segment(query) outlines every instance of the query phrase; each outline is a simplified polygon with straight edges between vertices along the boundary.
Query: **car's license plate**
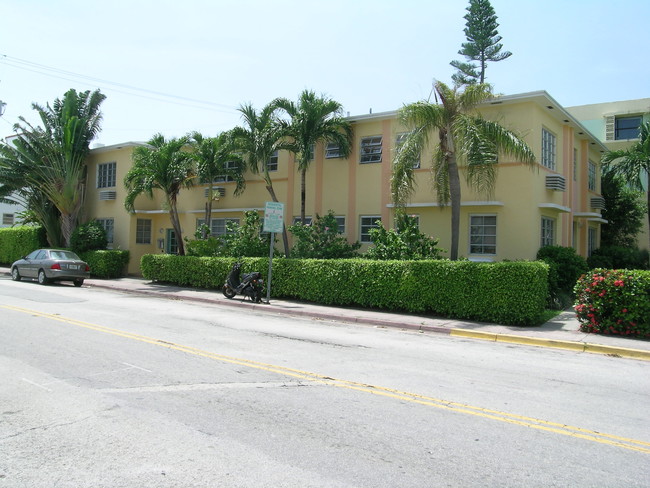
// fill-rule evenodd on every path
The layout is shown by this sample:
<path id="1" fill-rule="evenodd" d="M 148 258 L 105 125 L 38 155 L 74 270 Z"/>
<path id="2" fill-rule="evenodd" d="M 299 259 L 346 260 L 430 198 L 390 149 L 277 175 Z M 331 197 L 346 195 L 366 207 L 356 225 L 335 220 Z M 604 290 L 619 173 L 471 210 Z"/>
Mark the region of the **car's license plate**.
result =
<path id="1" fill-rule="evenodd" d="M 80 266 L 78 265 L 69 265 L 68 268 L 72 270 L 76 270 L 80 269 Z"/>

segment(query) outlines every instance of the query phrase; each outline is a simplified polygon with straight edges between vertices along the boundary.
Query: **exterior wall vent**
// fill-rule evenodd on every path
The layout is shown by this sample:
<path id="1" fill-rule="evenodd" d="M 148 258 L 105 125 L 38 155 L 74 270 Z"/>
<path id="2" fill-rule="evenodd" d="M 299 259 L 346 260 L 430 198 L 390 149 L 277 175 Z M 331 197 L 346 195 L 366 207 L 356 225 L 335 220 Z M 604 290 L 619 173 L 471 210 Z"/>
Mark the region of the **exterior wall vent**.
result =
<path id="1" fill-rule="evenodd" d="M 565 191 L 566 187 L 566 183 L 564 177 L 558 174 L 552 175 L 546 175 L 546 188 L 550 190 L 559 191 Z"/>
<path id="2" fill-rule="evenodd" d="M 615 116 L 611 115 L 612 116 L 605 116 L 605 141 L 615 141 Z"/>
<path id="3" fill-rule="evenodd" d="M 605 205 L 605 199 L 602 197 L 592 197 L 590 201 L 592 202 L 590 204 L 591 208 L 604 210 L 606 206 Z"/>
<path id="4" fill-rule="evenodd" d="M 212 187 L 213 192 L 213 196 L 220 197 L 224 197 L 226 193 L 226 191 L 224 187 Z M 207 198 L 209 197 L 209 188 L 206 188 L 204 192 L 204 197 Z"/>
<path id="5" fill-rule="evenodd" d="M 106 191 L 100 191 L 99 194 L 99 200 L 101 201 L 114 200 L 116 199 L 116 191 L 104 190 Z"/>

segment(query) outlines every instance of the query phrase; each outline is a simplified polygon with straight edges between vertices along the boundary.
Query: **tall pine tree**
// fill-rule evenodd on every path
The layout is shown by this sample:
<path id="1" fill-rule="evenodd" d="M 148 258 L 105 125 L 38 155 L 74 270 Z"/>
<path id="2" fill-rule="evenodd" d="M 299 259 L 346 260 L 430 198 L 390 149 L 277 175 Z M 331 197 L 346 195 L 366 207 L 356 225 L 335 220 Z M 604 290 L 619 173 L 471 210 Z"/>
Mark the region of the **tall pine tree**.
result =
<path id="1" fill-rule="evenodd" d="M 452 77 L 453 81 L 458 85 L 481 83 L 485 83 L 485 72 L 488 61 L 500 61 L 511 56 L 511 52 L 507 51 L 501 52 L 503 46 L 500 42 L 502 38 L 497 31 L 498 24 L 495 12 L 489 0 L 470 0 L 470 4 L 466 9 L 468 13 L 464 17 L 466 21 L 466 26 L 464 30 L 468 42 L 462 44 L 462 48 L 458 53 L 465 56 L 469 62 L 453 61 L 449 63 L 458 70 Z M 476 61 L 478 65 L 471 62 Z"/>

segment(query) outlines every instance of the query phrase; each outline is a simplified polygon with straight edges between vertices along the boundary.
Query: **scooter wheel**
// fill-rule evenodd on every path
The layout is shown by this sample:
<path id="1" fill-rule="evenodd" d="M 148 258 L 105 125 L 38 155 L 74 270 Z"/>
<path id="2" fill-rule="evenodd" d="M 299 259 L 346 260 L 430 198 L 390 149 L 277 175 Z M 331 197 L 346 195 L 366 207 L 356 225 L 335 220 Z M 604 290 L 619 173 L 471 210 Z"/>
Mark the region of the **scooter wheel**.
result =
<path id="1" fill-rule="evenodd" d="M 224 285 L 222 289 L 222 292 L 225 297 L 231 299 L 235 297 L 236 296 L 236 292 L 230 286 L 226 285 Z"/>

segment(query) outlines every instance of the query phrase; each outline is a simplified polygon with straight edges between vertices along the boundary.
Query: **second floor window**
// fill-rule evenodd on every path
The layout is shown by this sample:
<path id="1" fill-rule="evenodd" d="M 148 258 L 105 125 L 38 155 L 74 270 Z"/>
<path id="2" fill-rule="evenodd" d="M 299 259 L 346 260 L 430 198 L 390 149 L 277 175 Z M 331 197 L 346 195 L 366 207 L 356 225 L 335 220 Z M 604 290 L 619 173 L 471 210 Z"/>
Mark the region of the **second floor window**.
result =
<path id="1" fill-rule="evenodd" d="M 226 173 L 222 175 L 215 177 L 214 181 L 215 183 L 222 182 L 229 182 L 236 181 L 232 174 L 239 170 L 238 162 L 234 161 L 228 161 L 225 165 Z"/>
<path id="2" fill-rule="evenodd" d="M 277 149 L 271 156 L 268 162 L 267 163 L 267 167 L 268 171 L 277 171 L 278 169 L 278 156 L 279 152 Z"/>
<path id="3" fill-rule="evenodd" d="M 640 135 L 640 128 L 642 121 L 642 117 L 640 116 L 619 117 L 617 116 L 615 120 L 615 140 L 619 140 L 638 139 Z"/>
<path id="4" fill-rule="evenodd" d="M 116 162 L 112 162 L 108 163 L 103 163 L 98 165 L 97 182 L 97 188 L 110 188 L 116 186 Z"/>
<path id="5" fill-rule="evenodd" d="M 407 133 L 401 133 L 403 134 L 398 134 L 396 138 L 396 148 L 398 151 L 401 145 L 402 145 L 406 138 L 409 134 Z M 414 170 L 420 168 L 420 157 L 418 157 L 417 161 L 414 161 L 413 166 Z"/>
<path id="6" fill-rule="evenodd" d="M 547 168 L 555 170 L 556 140 L 556 136 L 552 133 L 546 129 L 542 129 L 542 165 Z"/>
<path id="7" fill-rule="evenodd" d="M 594 162 L 589 160 L 588 165 L 588 189 L 592 191 L 596 191 L 596 166 Z"/>
<path id="8" fill-rule="evenodd" d="M 361 139 L 360 150 L 360 163 L 373 163 L 382 161 L 382 136 L 375 136 L 373 137 L 365 137 Z"/>

